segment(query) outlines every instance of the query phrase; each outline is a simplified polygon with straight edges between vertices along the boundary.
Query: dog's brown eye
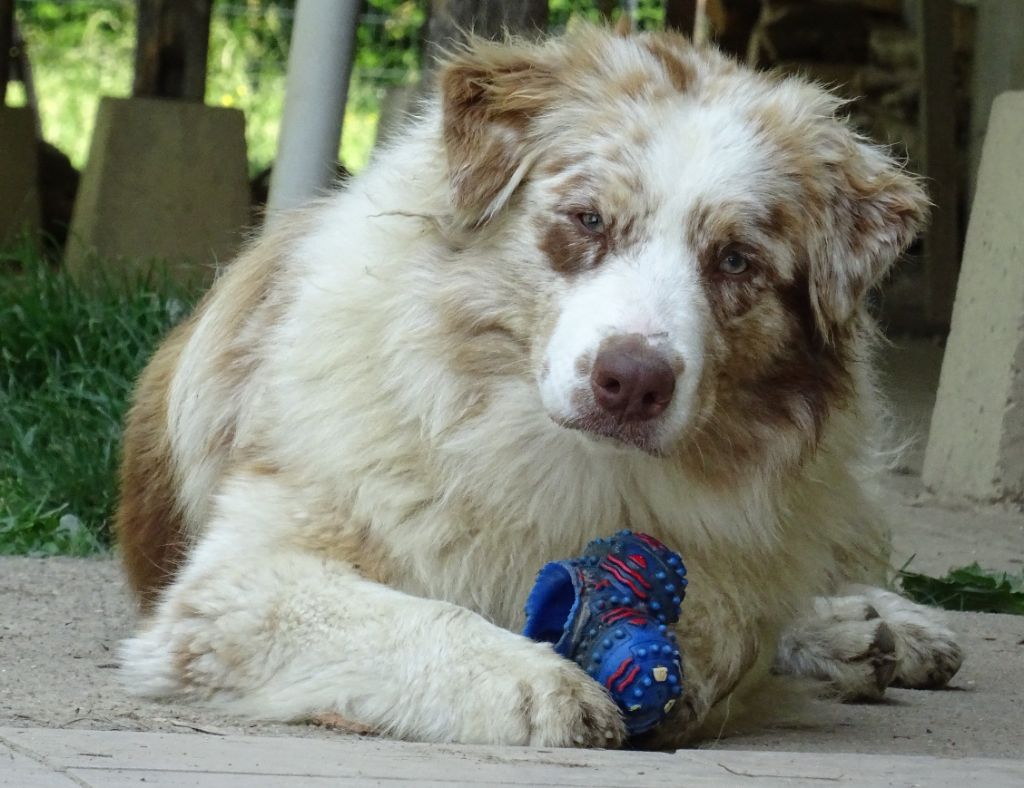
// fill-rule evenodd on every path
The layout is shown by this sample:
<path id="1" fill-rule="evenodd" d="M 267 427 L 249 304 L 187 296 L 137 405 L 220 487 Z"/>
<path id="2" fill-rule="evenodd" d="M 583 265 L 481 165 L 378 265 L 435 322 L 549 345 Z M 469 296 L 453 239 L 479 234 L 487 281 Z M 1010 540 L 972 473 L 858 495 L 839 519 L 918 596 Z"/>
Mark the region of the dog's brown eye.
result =
<path id="1" fill-rule="evenodd" d="M 604 231 L 604 223 L 603 219 L 599 214 L 591 212 L 584 212 L 576 215 L 576 218 L 580 225 L 588 232 L 596 234 L 600 233 Z"/>
<path id="2" fill-rule="evenodd" d="M 749 261 L 743 254 L 734 250 L 728 250 L 719 263 L 719 269 L 721 272 L 731 276 L 737 276 L 746 272 L 749 267 Z"/>

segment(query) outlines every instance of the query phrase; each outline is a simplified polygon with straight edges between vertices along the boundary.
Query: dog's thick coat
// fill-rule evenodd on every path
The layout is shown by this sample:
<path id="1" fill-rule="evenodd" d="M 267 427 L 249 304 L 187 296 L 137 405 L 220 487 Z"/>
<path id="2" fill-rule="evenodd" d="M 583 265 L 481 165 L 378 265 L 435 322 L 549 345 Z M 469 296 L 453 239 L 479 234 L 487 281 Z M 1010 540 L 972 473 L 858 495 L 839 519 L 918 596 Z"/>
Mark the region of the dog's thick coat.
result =
<path id="1" fill-rule="evenodd" d="M 623 734 L 618 712 L 599 686 L 549 648 L 516 635 L 533 575 L 545 561 L 575 555 L 591 539 L 624 528 L 651 533 L 684 554 L 692 581 L 679 631 L 688 690 L 658 733 L 658 742 L 690 738 L 715 705 L 756 685 L 770 668 L 831 679 L 844 695 L 878 694 L 892 680 L 918 686 L 944 682 L 960 663 L 953 636 L 929 613 L 887 592 L 865 589 L 830 598 L 849 582 L 879 582 L 885 566 L 886 528 L 865 487 L 876 415 L 868 358 L 871 332 L 863 297 L 915 235 L 927 203 L 918 182 L 837 119 L 838 100 L 803 80 L 755 74 L 670 34 L 623 37 L 588 28 L 543 44 L 473 42 L 442 66 L 439 98 L 347 188 L 260 238 L 225 272 L 191 318 L 166 341 L 142 377 L 127 428 L 118 530 L 130 578 L 146 608 L 143 629 L 123 649 L 124 671 L 132 688 L 151 695 L 189 697 L 244 714 L 287 720 L 329 713 L 392 735 L 422 739 L 570 745 L 616 745 Z M 594 370 L 615 353 L 668 373 L 668 391 L 640 418 L 608 410 Z"/>

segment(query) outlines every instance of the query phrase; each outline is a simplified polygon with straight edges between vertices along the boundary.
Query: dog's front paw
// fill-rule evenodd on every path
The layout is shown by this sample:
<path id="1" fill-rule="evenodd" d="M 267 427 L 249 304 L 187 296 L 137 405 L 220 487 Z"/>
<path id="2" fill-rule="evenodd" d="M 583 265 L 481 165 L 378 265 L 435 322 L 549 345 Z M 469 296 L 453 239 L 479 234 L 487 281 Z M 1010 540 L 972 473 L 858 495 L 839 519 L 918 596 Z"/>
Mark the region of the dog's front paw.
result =
<path id="1" fill-rule="evenodd" d="M 605 690 L 573 663 L 557 655 L 547 645 L 529 644 L 537 651 L 530 660 L 518 660 L 509 677 L 515 681 L 515 705 L 519 718 L 515 727 L 524 733 L 511 743 L 553 747 L 585 747 L 612 748 L 620 746 L 626 737 L 625 727 L 619 709 Z"/>
<path id="2" fill-rule="evenodd" d="M 963 655 L 955 634 L 947 627 L 941 611 L 917 604 L 892 592 L 872 588 L 866 590 L 865 595 L 882 616 L 893 634 L 896 648 L 897 664 L 892 686 L 916 689 L 931 689 L 945 686 L 961 667 Z"/>
<path id="3" fill-rule="evenodd" d="M 829 681 L 840 698 L 847 701 L 880 699 L 894 678 L 897 667 L 896 642 L 892 630 L 865 596 L 817 598 L 813 615 L 799 622 L 784 634 L 780 641 L 775 666 L 776 672 L 804 676 Z"/>
<path id="4" fill-rule="evenodd" d="M 936 689 L 946 686 L 960 668 L 963 658 L 962 651 L 952 632 L 943 625 L 928 621 L 918 624 L 904 624 L 893 627 L 897 643 L 898 665 L 892 686 L 915 689 Z"/>

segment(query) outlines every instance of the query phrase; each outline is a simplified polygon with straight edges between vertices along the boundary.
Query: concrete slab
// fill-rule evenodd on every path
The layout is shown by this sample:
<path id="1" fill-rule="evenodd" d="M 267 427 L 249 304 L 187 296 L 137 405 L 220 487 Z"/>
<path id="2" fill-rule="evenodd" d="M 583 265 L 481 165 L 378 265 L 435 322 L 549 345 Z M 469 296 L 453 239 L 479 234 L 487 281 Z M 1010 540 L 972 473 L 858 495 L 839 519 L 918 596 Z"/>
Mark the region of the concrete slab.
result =
<path id="1" fill-rule="evenodd" d="M 1024 92 L 1003 93 L 994 103 L 981 164 L 952 320 L 922 474 L 926 486 L 942 497 L 963 497 L 981 500 L 1024 499 L 1024 220 Z"/>
<path id="2" fill-rule="evenodd" d="M 227 735 L 249 734 L 337 740 L 339 734 L 318 727 L 246 721 L 219 715 L 192 705 L 154 703 L 133 698 L 119 683 L 114 654 L 118 641 L 131 633 L 134 615 L 117 564 L 112 560 L 0 558 L 0 725 L 33 727 Z M 951 690 L 934 693 L 890 689 L 886 703 L 854 705 L 822 702 L 810 703 L 797 714 L 775 719 L 763 727 L 731 734 L 707 745 L 720 749 L 792 750 L 894 754 L 927 754 L 948 757 L 1021 757 L 1020 729 L 1024 728 L 1024 617 L 951 613 L 953 627 L 959 631 L 968 657 Z M 930 505 L 906 506 L 917 517 L 902 527 L 897 562 L 916 552 L 915 568 L 938 573 L 976 558 L 984 565 L 1021 570 L 1006 561 L 1022 559 L 1024 515 L 985 513 L 987 533 L 1007 532 L 988 549 L 981 547 L 969 554 L 959 541 L 947 542 L 942 530 L 948 529 L 965 543 L 987 544 L 972 529 L 977 511 L 952 512 Z"/>
<path id="3" fill-rule="evenodd" d="M 74 777 L 80 785 L 89 788 L 140 788 L 140 783 L 146 788 L 306 788 L 331 788 L 338 785 L 377 786 L 392 784 L 390 780 L 286 775 L 228 774 L 218 771 L 211 773 L 135 770 L 103 770 L 71 770 L 67 773 Z M 413 785 L 429 788 L 441 788 L 449 783 L 422 782 L 417 781 Z"/>
<path id="4" fill-rule="evenodd" d="M 27 756 L 0 741 L 0 788 L 75 788 L 76 784 L 73 780 L 62 775 L 38 760 Z"/>
<path id="5" fill-rule="evenodd" d="M 38 230 L 40 222 L 40 201 L 38 188 L 37 145 L 33 118 L 30 110 L 26 107 L 14 108 L 0 105 L 0 245 L 14 241 L 22 232 Z"/>
<path id="6" fill-rule="evenodd" d="M 210 281 L 217 262 L 227 262 L 237 250 L 250 217 L 244 115 L 240 111 L 180 101 L 135 98 L 125 99 L 104 98 L 100 104 L 88 162 L 83 172 L 68 241 L 67 268 L 85 285 L 109 264 L 113 280 L 147 274 L 158 260 L 174 280 L 194 285 Z"/>
<path id="7" fill-rule="evenodd" d="M 155 785 L 160 786 L 288 786 L 328 784 L 375 785 L 406 782 L 417 785 L 608 786 L 664 788 L 684 781 L 687 786 L 731 786 L 744 777 L 765 785 L 815 786 L 824 781 L 841 785 L 872 786 L 962 786 L 970 781 L 992 788 L 1019 786 L 1024 779 L 1024 762 L 1001 759 L 944 759 L 912 756 L 864 757 L 839 754 L 824 755 L 787 752 L 695 751 L 668 753 L 593 751 L 418 744 L 352 737 L 321 741 L 250 736 L 198 737 L 179 734 L 123 733 L 29 729 L 0 729 L 0 741 L 7 741 L 51 766 L 58 775 L 68 774 L 87 786 Z"/>

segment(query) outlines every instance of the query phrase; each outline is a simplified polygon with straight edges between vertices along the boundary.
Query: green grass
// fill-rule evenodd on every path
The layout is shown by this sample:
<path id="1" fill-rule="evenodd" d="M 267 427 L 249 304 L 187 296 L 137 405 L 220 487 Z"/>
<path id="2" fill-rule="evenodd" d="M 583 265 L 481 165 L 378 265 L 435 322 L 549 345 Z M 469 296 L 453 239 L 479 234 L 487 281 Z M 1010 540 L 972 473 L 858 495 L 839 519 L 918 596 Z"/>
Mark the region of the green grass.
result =
<path id="1" fill-rule="evenodd" d="M 134 381 L 161 336 L 190 309 L 186 299 L 158 294 L 142 285 L 127 292 L 123 286 L 82 293 L 65 273 L 52 271 L 28 246 L 3 257 L 0 273 L 0 554 L 89 554 L 109 545 L 111 518 L 116 500 L 116 476 L 121 423 Z"/>

